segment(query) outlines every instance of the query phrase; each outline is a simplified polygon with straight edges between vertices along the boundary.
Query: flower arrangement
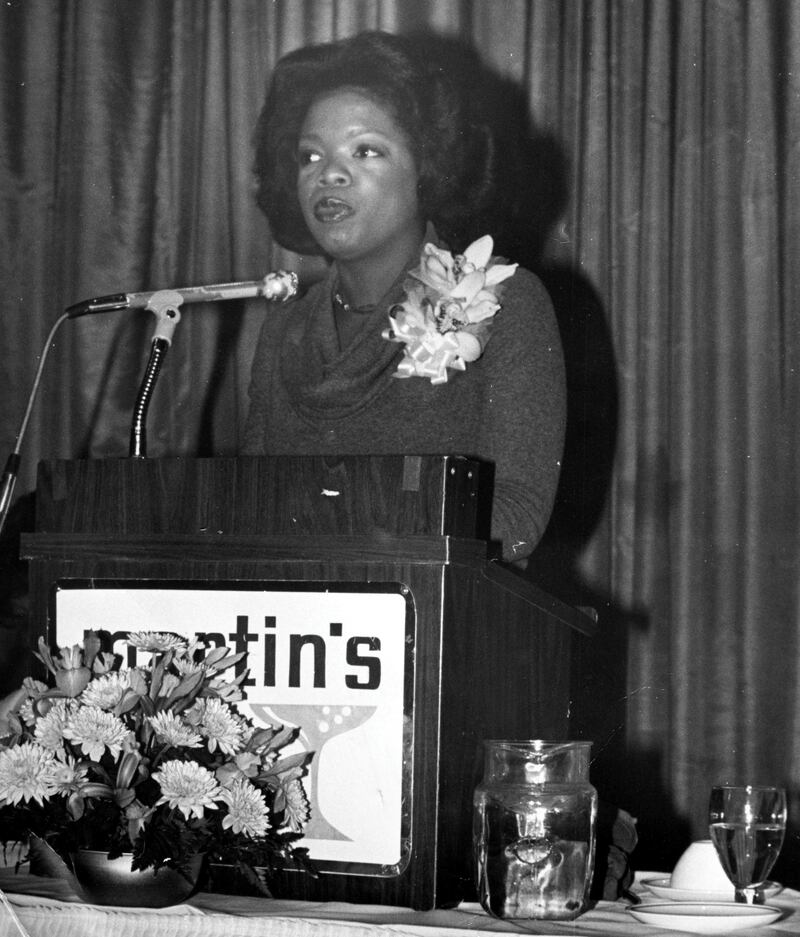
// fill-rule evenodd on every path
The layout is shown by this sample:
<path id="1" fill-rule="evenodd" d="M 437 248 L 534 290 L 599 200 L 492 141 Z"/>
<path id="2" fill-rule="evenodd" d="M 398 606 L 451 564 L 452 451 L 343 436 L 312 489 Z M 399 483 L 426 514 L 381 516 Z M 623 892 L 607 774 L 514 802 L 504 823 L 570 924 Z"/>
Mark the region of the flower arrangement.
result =
<path id="1" fill-rule="evenodd" d="M 514 274 L 518 264 L 509 265 L 492 262 L 493 239 L 487 235 L 472 243 L 463 253 L 456 256 L 429 243 L 425 244 L 418 267 L 410 271 L 405 284 L 406 299 L 389 310 L 390 328 L 383 332 L 383 338 L 405 344 L 403 357 L 394 375 L 401 378 L 419 376 L 429 378 L 433 385 L 448 381 L 448 369 L 464 371 L 467 363 L 480 358 L 487 341 L 491 320 L 499 309 L 500 284 Z"/>
<path id="2" fill-rule="evenodd" d="M 122 657 L 103 650 L 99 633 L 88 631 L 84 643 L 52 653 L 41 638 L 37 656 L 49 672 L 53 686 L 28 677 L 15 697 L 0 744 L 0 840 L 6 843 L 39 836 L 64 859 L 78 848 L 103 849 L 111 859 L 131 851 L 133 871 L 166 866 L 185 873 L 190 860 L 199 853 L 216 862 L 232 865 L 263 892 L 270 872 L 279 866 L 309 867 L 304 850 L 294 845 L 310 812 L 301 780 L 310 754 L 281 757 L 279 751 L 295 737 L 296 730 L 279 727 L 256 727 L 234 709 L 246 671 L 231 680 L 224 674 L 244 657 L 225 648 L 207 648 L 166 633 L 130 633 L 126 644 L 150 660 L 145 666 L 122 667 Z"/>

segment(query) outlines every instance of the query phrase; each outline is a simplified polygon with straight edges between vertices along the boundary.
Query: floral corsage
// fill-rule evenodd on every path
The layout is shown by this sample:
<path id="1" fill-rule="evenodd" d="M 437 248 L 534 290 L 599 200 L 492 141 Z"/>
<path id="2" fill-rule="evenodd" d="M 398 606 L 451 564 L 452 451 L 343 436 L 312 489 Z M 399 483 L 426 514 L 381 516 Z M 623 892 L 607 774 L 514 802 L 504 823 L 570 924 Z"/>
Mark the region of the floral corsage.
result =
<path id="1" fill-rule="evenodd" d="M 481 356 L 487 341 L 491 321 L 499 309 L 499 285 L 514 274 L 518 265 L 492 263 L 493 238 L 487 235 L 472 243 L 463 253 L 456 256 L 429 243 L 425 244 L 418 267 L 410 271 L 405 284 L 406 299 L 389 310 L 390 328 L 383 331 L 383 338 L 405 344 L 403 357 L 394 375 L 401 378 L 416 376 L 429 378 L 433 385 L 448 381 L 448 369 L 464 371 L 467 363 Z"/>

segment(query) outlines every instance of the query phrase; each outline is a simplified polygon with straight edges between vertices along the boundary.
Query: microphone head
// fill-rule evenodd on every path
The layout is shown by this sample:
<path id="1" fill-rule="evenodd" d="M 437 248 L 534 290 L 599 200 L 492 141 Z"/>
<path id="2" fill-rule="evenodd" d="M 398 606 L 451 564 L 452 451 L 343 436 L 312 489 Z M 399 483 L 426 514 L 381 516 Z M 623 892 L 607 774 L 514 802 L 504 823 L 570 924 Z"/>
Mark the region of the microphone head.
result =
<path id="1" fill-rule="evenodd" d="M 274 301 L 285 302 L 291 299 L 297 294 L 298 288 L 298 278 L 296 272 L 278 271 L 266 275 L 263 281 L 263 295 L 267 300 Z"/>

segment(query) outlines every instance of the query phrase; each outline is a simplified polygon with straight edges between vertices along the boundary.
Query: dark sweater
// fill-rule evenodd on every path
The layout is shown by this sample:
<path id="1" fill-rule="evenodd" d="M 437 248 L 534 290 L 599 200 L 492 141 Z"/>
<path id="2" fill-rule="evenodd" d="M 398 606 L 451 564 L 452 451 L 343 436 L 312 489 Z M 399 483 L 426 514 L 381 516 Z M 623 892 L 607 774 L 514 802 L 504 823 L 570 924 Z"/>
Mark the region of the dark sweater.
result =
<path id="1" fill-rule="evenodd" d="M 388 326 L 388 308 L 403 297 L 402 278 L 356 331 L 348 346 L 341 351 L 331 298 L 334 271 L 297 300 L 268 311 L 254 357 L 243 452 L 247 454 L 301 455 L 356 454 L 454 454 L 477 457 L 495 463 L 492 538 L 503 542 L 503 558 L 509 562 L 529 556 L 543 532 L 552 508 L 560 468 L 565 420 L 565 383 L 561 343 L 551 303 L 540 281 L 528 271 L 520 268 L 505 284 L 485 352 L 463 372 L 448 371 L 448 382 L 434 386 L 426 378 L 393 378 L 404 346 L 385 340 L 380 333 Z"/>

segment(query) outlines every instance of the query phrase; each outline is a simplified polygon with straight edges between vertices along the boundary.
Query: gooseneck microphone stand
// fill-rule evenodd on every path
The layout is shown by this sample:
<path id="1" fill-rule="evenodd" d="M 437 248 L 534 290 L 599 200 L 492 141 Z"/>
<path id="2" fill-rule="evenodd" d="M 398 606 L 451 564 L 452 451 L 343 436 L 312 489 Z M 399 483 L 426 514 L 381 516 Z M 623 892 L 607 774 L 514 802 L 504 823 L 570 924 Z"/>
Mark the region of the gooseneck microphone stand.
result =
<path id="1" fill-rule="evenodd" d="M 154 294 L 147 304 L 156 317 L 156 325 L 151 344 L 150 355 L 134 407 L 130 438 L 129 454 L 130 458 L 146 458 L 146 419 L 149 406 L 160 370 L 171 343 L 174 332 L 180 319 L 179 307 L 184 299 L 177 291 L 164 290 Z"/>
<path id="2" fill-rule="evenodd" d="M 146 417 L 157 379 L 180 317 L 179 307 L 182 303 L 213 302 L 222 300 L 261 297 L 274 302 L 285 302 L 297 295 L 298 277 L 294 272 L 279 271 L 267 274 L 261 281 L 248 281 L 143 293 L 122 293 L 85 300 L 67 308 L 52 327 L 42 351 L 34 382 L 13 451 L 8 457 L 0 483 L 0 537 L 4 530 L 21 460 L 20 456 L 22 443 L 41 379 L 46 358 L 56 332 L 65 320 L 91 314 L 120 311 L 125 309 L 146 308 L 156 316 L 156 326 L 151 345 L 150 356 L 135 404 L 130 439 L 129 456 L 133 458 L 146 458 Z"/>
<path id="3" fill-rule="evenodd" d="M 246 283 L 225 284 L 209 287 L 192 288 L 187 290 L 163 290 L 152 293 L 129 294 L 129 300 L 139 301 L 156 316 L 156 323 L 148 362 L 139 390 L 134 409 L 130 438 L 129 454 L 131 458 L 147 458 L 146 421 L 147 413 L 160 370 L 181 317 L 179 309 L 182 303 L 232 298 L 243 298 L 259 295 L 272 302 L 285 302 L 297 295 L 298 277 L 294 272 L 279 271 L 267 275 L 262 281 Z"/>

